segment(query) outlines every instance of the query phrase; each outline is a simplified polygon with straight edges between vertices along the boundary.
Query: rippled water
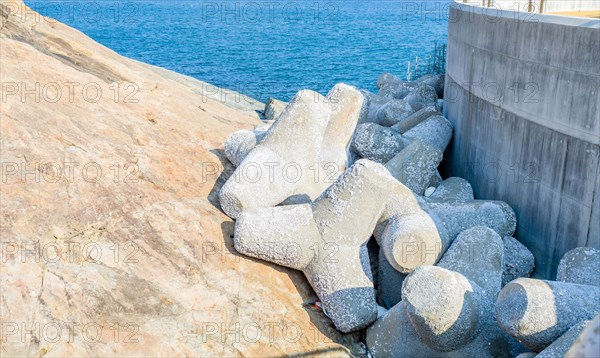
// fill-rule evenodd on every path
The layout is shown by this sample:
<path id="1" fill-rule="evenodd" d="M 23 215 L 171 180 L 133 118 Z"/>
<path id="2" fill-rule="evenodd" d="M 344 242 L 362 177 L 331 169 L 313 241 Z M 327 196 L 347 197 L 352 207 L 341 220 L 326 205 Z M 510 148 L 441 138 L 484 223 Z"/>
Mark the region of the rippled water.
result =
<path id="1" fill-rule="evenodd" d="M 61 21 L 82 31 L 97 41 L 126 56 L 179 72 L 225 88 L 236 90 L 261 100 L 272 97 L 288 100 L 298 89 L 309 88 L 325 94 L 336 82 L 343 82 L 374 91 L 376 79 L 382 72 L 391 72 L 405 77 L 407 61 L 430 54 L 435 42 L 446 43 L 448 1 L 327 1 L 224 1 L 160 0 L 120 1 L 104 0 L 99 1 L 25 1 L 29 6 L 43 14 Z"/>

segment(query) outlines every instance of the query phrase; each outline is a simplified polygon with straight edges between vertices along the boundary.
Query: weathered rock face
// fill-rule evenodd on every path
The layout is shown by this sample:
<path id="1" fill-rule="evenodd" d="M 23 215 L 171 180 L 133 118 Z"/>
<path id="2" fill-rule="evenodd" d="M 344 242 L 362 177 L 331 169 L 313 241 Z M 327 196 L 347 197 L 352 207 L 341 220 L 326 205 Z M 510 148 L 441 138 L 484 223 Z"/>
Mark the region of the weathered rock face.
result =
<path id="1" fill-rule="evenodd" d="M 232 249 L 233 223 L 219 210 L 216 192 L 233 170 L 220 150 L 228 134 L 238 129 L 252 129 L 258 122 L 252 100 L 221 103 L 210 85 L 122 57 L 58 22 L 36 16 L 13 3 L 2 2 L 0 39 L 1 67 L 4 99 L 0 107 L 2 179 L 0 209 L 2 247 L 0 308 L 4 340 L 0 341 L 2 356 L 275 356 L 298 353 L 345 355 L 354 337 L 339 334 L 323 314 L 303 307 L 304 302 L 317 298 L 300 272 L 245 258 Z M 22 98 L 22 88 L 33 89 L 40 83 L 39 102 L 32 93 Z M 74 83 L 72 98 L 65 83 Z M 102 90 L 102 97 L 96 101 L 96 88 Z M 114 98 L 116 86 L 120 86 L 119 98 Z"/>

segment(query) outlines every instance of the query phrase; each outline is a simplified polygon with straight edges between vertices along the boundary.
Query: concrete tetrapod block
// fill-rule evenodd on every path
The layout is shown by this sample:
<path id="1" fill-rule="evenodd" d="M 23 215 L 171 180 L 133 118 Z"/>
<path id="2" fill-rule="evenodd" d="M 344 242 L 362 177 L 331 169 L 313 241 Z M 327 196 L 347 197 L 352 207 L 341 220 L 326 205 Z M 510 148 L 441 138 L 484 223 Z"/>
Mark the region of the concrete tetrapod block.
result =
<path id="1" fill-rule="evenodd" d="M 389 196 L 384 211 L 379 219 L 373 234 L 380 246 L 381 244 L 381 238 L 383 233 L 389 222 L 389 220 L 396 216 L 418 213 L 422 211 L 420 206 L 421 204 L 417 196 L 412 191 L 412 190 L 397 180 L 394 180 L 391 186 L 390 185 Z"/>
<path id="2" fill-rule="evenodd" d="M 399 272 L 390 265 L 382 249 L 380 247 L 378 258 L 378 278 L 377 301 L 383 306 L 388 309 L 398 304 L 401 300 L 402 288 L 403 282 L 406 277 L 407 276 Z"/>
<path id="3" fill-rule="evenodd" d="M 441 115 L 434 105 L 428 105 L 416 112 L 407 117 L 391 127 L 393 129 L 397 131 L 402 134 L 406 132 L 420 123 L 432 116 L 437 115 Z"/>
<path id="4" fill-rule="evenodd" d="M 466 180 L 462 178 L 456 177 L 450 177 L 441 183 L 436 189 L 429 197 L 429 199 L 439 201 L 449 201 L 466 202 L 474 200 L 474 193 L 471 184 Z"/>
<path id="5" fill-rule="evenodd" d="M 472 341 L 466 345 L 454 351 L 444 352 L 434 350 L 421 341 L 408 316 L 405 302 L 401 301 L 366 330 L 366 344 L 373 357 L 378 358 L 463 358 L 467 357 L 488 358 L 512 358 L 526 350 L 501 330 L 493 320 L 493 315 L 486 315 L 482 324 L 482 332 Z"/>
<path id="6" fill-rule="evenodd" d="M 238 167 L 246 156 L 263 140 L 266 135 L 267 131 L 256 131 L 242 130 L 233 133 L 228 137 L 224 145 L 224 152 L 229 161 L 236 167 Z"/>
<path id="7" fill-rule="evenodd" d="M 462 347 L 473 340 L 478 333 L 480 317 L 493 305 L 480 287 L 459 273 L 435 266 L 422 266 L 415 269 L 404 281 L 402 291 L 402 300 L 406 305 L 406 310 L 415 330 L 423 342 L 437 351 L 451 351 Z"/>
<path id="8" fill-rule="evenodd" d="M 502 241 L 498 234 L 486 227 L 474 227 L 461 233 L 436 266 L 422 266 L 415 269 L 406 279 L 403 285 L 402 298 L 406 303 L 408 315 L 422 341 L 438 351 L 449 351 L 457 349 L 472 341 L 478 333 L 483 315 L 493 315 L 493 300 L 500 290 L 501 281 L 503 248 Z"/>
<path id="9" fill-rule="evenodd" d="M 600 352 L 600 313 L 592 321 L 588 323 L 586 327 L 583 331 L 577 338 L 565 355 L 566 358 L 571 358 L 592 357 Z"/>
<path id="10" fill-rule="evenodd" d="M 430 201 L 426 204 L 429 210 L 437 215 L 442 222 L 452 241 L 461 232 L 469 228 L 477 226 L 486 226 L 497 232 L 501 237 L 510 236 L 516 231 L 516 214 L 506 202 L 499 201 L 473 200 L 467 202 L 445 201 Z"/>
<path id="11" fill-rule="evenodd" d="M 540 280 L 527 278 L 519 278 L 506 285 L 499 294 L 496 305 L 497 322 L 503 330 L 527 347 L 536 352 L 542 351 L 574 325 L 582 321 L 591 319 L 600 312 L 600 287 L 561 282 Z"/>
<path id="12" fill-rule="evenodd" d="M 236 250 L 246 255 L 274 262 L 303 271 L 322 303 L 324 309 L 339 331 L 348 332 L 363 328 L 377 319 L 377 307 L 366 245 L 385 206 L 388 188 L 393 179 L 382 165 L 366 160 L 359 160 L 351 167 L 326 191 L 313 204 L 307 204 L 261 209 L 245 212 L 240 215 L 236 224 L 234 242 Z"/>
<path id="13" fill-rule="evenodd" d="M 274 206 L 281 203 L 291 196 L 306 195 L 312 199 L 316 197 L 331 184 L 331 179 L 339 176 L 347 164 L 349 142 L 358 118 L 362 104 L 362 95 L 355 88 L 342 84 L 337 84 L 326 98 L 313 91 L 301 91 L 295 96 L 276 122 L 271 126 L 262 142 L 249 153 L 223 187 L 219 195 L 222 210 L 235 220 L 241 211 Z M 334 166 L 333 171 L 323 175 L 321 166 Z M 316 176 L 315 169 L 321 174 Z"/>
<path id="14" fill-rule="evenodd" d="M 386 163 L 399 153 L 409 142 L 405 140 L 401 134 L 387 127 L 384 127 L 375 123 L 365 123 L 357 126 L 356 131 L 352 140 L 352 149 L 363 158 L 372 160 L 381 163 Z"/>
<path id="15" fill-rule="evenodd" d="M 389 217 L 386 223 L 381 221 L 374 234 L 379 235 L 378 241 L 391 265 L 401 273 L 408 274 L 420 265 L 434 265 L 444 253 L 458 235 L 465 230 L 477 226 L 485 226 L 492 229 L 502 236 L 513 234 L 516 227 L 516 216 L 508 204 L 496 201 L 444 202 L 426 202 L 421 199 L 420 204 L 423 210 L 414 212 L 407 215 L 404 208 L 397 214 L 385 211 L 384 214 Z M 387 204 L 391 211 L 401 205 Z M 406 198 L 404 202 L 409 201 L 411 197 Z M 393 196 L 389 200 L 396 200 Z"/>
<path id="16" fill-rule="evenodd" d="M 392 99 L 388 97 L 384 97 L 361 89 L 361 92 L 365 98 L 363 103 L 363 107 L 360 118 L 359 123 L 363 123 L 368 122 L 377 123 L 377 113 L 380 108 Z"/>
<path id="17" fill-rule="evenodd" d="M 402 121 L 408 117 L 415 112 L 411 106 L 405 101 L 401 99 L 392 99 L 380 107 L 377 111 L 375 117 L 377 123 L 386 127 L 390 127 Z"/>
<path id="18" fill-rule="evenodd" d="M 333 166 L 338 168 L 338 176 L 345 171 L 350 164 L 349 160 L 350 156 L 350 146 L 352 138 L 361 115 L 363 115 L 363 107 L 364 97 L 362 93 L 355 88 L 344 84 L 337 84 L 331 89 L 326 98 L 327 103 L 331 109 L 331 113 L 324 136 L 324 140 L 320 144 L 320 149 L 317 157 L 317 161 L 325 170 L 328 167 Z M 332 183 L 325 183 L 325 187 L 319 180 L 315 193 L 319 194 Z M 287 144 L 295 146 L 298 144 L 290 137 L 291 141 Z"/>
<path id="19" fill-rule="evenodd" d="M 513 237 L 509 236 L 503 237 L 504 251 L 504 265 L 502 281 L 502 286 L 506 285 L 507 283 L 520 277 L 528 277 L 534 269 L 535 263 L 534 255 L 521 243 Z"/>
<path id="20" fill-rule="evenodd" d="M 438 99 L 437 95 L 437 91 L 433 87 L 423 83 L 418 83 L 418 87 L 414 89 L 411 89 L 410 93 L 403 99 L 411 106 L 414 111 L 418 111 L 428 105 L 434 104 L 435 105 Z"/>
<path id="21" fill-rule="evenodd" d="M 567 252 L 560 261 L 557 271 L 557 281 L 568 282 L 589 285 L 600 286 L 600 250 L 587 247 L 578 247 Z"/>
<path id="22" fill-rule="evenodd" d="M 432 177 L 436 171 L 443 158 L 443 153 L 436 147 L 419 140 L 415 140 L 389 161 L 385 165 L 392 175 L 399 181 L 407 186 L 417 195 L 423 195 Z"/>
<path id="23" fill-rule="evenodd" d="M 566 354 L 569 349 L 576 340 L 581 333 L 591 321 L 584 321 L 577 324 L 572 327 L 565 333 L 556 340 L 545 349 L 535 357 L 542 358 L 563 358 Z M 600 351 L 596 352 L 600 357 Z M 588 357 L 592 357 L 591 355 Z"/>
<path id="24" fill-rule="evenodd" d="M 453 128 L 450 122 L 442 116 L 432 116 L 414 127 L 403 134 L 404 138 L 411 140 L 419 140 L 432 145 L 439 149 L 443 154 L 452 137 Z"/>
<path id="25" fill-rule="evenodd" d="M 379 90 L 379 95 L 382 96 L 397 99 L 402 99 L 406 97 L 411 91 L 418 90 L 419 84 L 414 82 L 404 81 L 394 75 L 386 73 L 379 77 L 377 82 L 377 86 Z"/>
<path id="26" fill-rule="evenodd" d="M 404 215 L 395 216 L 389 220 L 380 238 L 380 245 L 388 261 L 392 267 L 401 273 L 408 274 L 418 267 L 424 265 L 432 265 L 436 263 L 449 246 L 451 241 L 444 227 L 434 214 L 422 210 L 415 213 Z"/>
<path id="27" fill-rule="evenodd" d="M 445 75 L 443 74 L 436 75 L 432 74 L 428 74 L 421 77 L 415 80 L 415 82 L 425 84 L 435 88 L 438 97 L 441 98 L 443 97 L 445 79 Z"/>
<path id="28" fill-rule="evenodd" d="M 488 227 L 478 226 L 466 230 L 460 233 L 451 246 L 440 260 L 437 265 L 444 268 L 460 273 L 468 279 L 474 282 L 484 290 L 489 295 L 496 297 L 500 291 L 502 280 L 504 248 L 501 237 L 494 231 Z"/>

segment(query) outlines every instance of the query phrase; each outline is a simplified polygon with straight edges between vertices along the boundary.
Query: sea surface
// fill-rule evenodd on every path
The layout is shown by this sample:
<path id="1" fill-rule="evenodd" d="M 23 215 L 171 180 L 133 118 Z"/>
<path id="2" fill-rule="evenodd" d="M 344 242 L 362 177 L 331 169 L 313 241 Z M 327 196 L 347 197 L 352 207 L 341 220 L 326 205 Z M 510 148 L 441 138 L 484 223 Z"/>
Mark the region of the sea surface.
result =
<path id="1" fill-rule="evenodd" d="M 341 82 L 374 91 L 377 77 L 383 72 L 390 72 L 405 78 L 407 73 L 407 62 L 420 57 L 423 64 L 435 45 L 447 43 L 448 1 L 329 0 L 321 1 L 306 0 L 302 1 L 270 0 L 245 1 L 159 0 L 33 1 L 25 0 L 30 7 L 44 15 L 58 20 L 78 29 L 100 43 L 125 56 L 182 73 L 219 86 L 240 92 L 263 101 L 270 97 L 288 100 L 300 89 L 312 89 L 324 94 L 336 83 Z"/>

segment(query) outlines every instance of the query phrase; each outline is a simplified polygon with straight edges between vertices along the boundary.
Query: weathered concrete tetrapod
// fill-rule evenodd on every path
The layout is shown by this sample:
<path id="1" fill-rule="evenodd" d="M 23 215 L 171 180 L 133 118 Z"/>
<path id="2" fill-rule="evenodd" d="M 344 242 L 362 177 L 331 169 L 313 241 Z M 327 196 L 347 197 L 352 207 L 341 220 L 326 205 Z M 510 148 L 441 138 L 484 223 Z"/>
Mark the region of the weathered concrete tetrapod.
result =
<path id="1" fill-rule="evenodd" d="M 229 161 L 236 167 L 238 167 L 247 155 L 263 140 L 266 135 L 267 131 L 253 130 L 255 131 L 244 130 L 233 132 L 229 137 L 228 137 L 224 145 L 224 152 Z"/>
<path id="2" fill-rule="evenodd" d="M 375 115 L 375 119 L 377 123 L 386 127 L 390 127 L 402 121 L 407 118 L 415 112 L 411 106 L 407 102 L 402 99 L 391 99 L 380 107 L 377 111 Z"/>
<path id="3" fill-rule="evenodd" d="M 322 302 L 325 310 L 339 331 L 347 332 L 363 328 L 375 320 L 377 316 L 377 307 L 366 245 L 384 208 L 390 183 L 393 179 L 382 165 L 366 160 L 359 160 L 312 204 L 307 204 L 261 209 L 242 213 L 236 224 L 234 240 L 235 247 L 240 253 L 266 260 L 303 271 Z"/>
<path id="4" fill-rule="evenodd" d="M 449 351 L 457 349 L 472 341 L 477 334 L 484 315 L 493 315 L 493 302 L 500 289 L 502 270 L 503 245 L 500 236 L 491 229 L 484 227 L 474 227 L 461 233 L 440 261 L 437 266 L 422 266 L 415 269 L 403 282 L 402 297 L 407 305 L 407 312 L 415 329 L 423 341 L 431 347 L 440 351 Z"/>
<path id="5" fill-rule="evenodd" d="M 357 126 L 352 142 L 352 149 L 363 158 L 372 160 L 381 163 L 386 163 L 399 153 L 410 141 L 404 139 L 402 135 L 395 131 L 387 127 L 382 126 L 375 123 L 364 123 Z"/>
<path id="6" fill-rule="evenodd" d="M 576 340 L 580 334 L 591 321 L 583 321 L 573 326 L 566 332 L 536 356 L 538 358 L 564 358 L 567 352 Z M 587 356 L 580 356 L 583 357 L 591 357 L 594 355 L 589 355 Z M 600 357 L 600 351 L 596 352 Z"/>
<path id="7" fill-rule="evenodd" d="M 437 148 L 443 153 L 452 136 L 452 127 L 448 121 L 442 116 L 432 116 L 402 135 L 393 129 L 373 123 L 368 123 L 360 124 L 357 128 L 352 141 L 352 149 L 362 157 L 382 163 L 386 163 L 399 153 L 405 147 L 415 140 L 420 140 Z"/>
<path id="8" fill-rule="evenodd" d="M 417 111 L 428 105 L 436 103 L 438 98 L 437 95 L 437 91 L 431 86 L 424 83 L 416 83 L 419 85 L 414 89 L 412 89 L 408 95 L 404 99 L 412 108 L 415 111 Z"/>
<path id="9" fill-rule="evenodd" d="M 561 282 L 540 280 L 527 278 L 520 278 L 508 283 L 501 291 L 496 302 L 496 313 L 498 323 L 503 330 L 533 351 L 542 351 L 574 325 L 584 320 L 590 320 L 600 312 L 600 287 Z"/>
<path id="10" fill-rule="evenodd" d="M 569 349 L 565 356 L 566 358 L 570 358 L 591 357 L 600 352 L 600 313 L 592 321 L 588 323 L 586 327 Z"/>
<path id="11" fill-rule="evenodd" d="M 375 233 L 380 235 L 379 242 L 390 264 L 401 273 L 408 274 L 418 266 L 435 264 L 458 235 L 458 234 L 467 229 L 478 226 L 485 226 L 492 229 L 502 236 L 511 235 L 516 227 L 516 216 L 508 204 L 497 201 L 485 201 L 477 200 L 466 202 L 426 202 L 421 199 L 421 207 L 425 209 L 408 215 L 401 211 L 396 217 L 391 213 L 385 212 L 390 218 L 382 231 L 379 226 Z M 400 207 L 388 204 L 388 208 Z"/>
<path id="12" fill-rule="evenodd" d="M 486 226 L 494 230 L 502 237 L 512 235 L 516 229 L 516 214 L 507 203 L 500 201 L 475 200 L 466 202 L 448 201 L 430 201 L 426 204 L 429 210 L 437 215 L 447 229 L 449 236 L 453 239 L 461 232 L 469 228 L 476 226 Z"/>
<path id="13" fill-rule="evenodd" d="M 443 158 L 443 153 L 435 146 L 419 140 L 415 140 L 389 161 L 385 165 L 392 175 L 399 181 L 408 187 L 418 195 L 422 195 L 436 171 Z"/>
<path id="14" fill-rule="evenodd" d="M 414 127 L 428 118 L 434 115 L 441 115 L 434 105 L 428 105 L 416 112 L 407 117 L 391 127 L 393 129 L 397 131 L 402 134 Z"/>
<path id="15" fill-rule="evenodd" d="M 446 352 L 436 351 L 422 342 L 407 314 L 406 303 L 401 301 L 367 329 L 366 338 L 366 343 L 370 353 L 377 358 L 459 358 L 472 357 L 483 358 L 514 357 L 525 351 L 523 347 L 502 331 L 493 320 L 493 315 L 484 315 L 486 321 L 482 322 L 482 331 L 474 340 L 457 350 Z"/>
<path id="16" fill-rule="evenodd" d="M 557 281 L 569 282 L 574 283 L 598 286 L 600 286 L 600 250 L 588 247 L 578 247 L 567 252 L 563 257 L 559 263 L 557 271 Z"/>
<path id="17" fill-rule="evenodd" d="M 403 134 L 403 137 L 410 140 L 419 140 L 432 145 L 439 149 L 443 153 L 448 145 L 452 137 L 453 127 L 447 119 L 440 115 L 441 116 L 432 116 L 428 118 Z"/>
<path id="18" fill-rule="evenodd" d="M 374 232 L 375 237 L 381 245 L 380 238 L 390 218 L 399 215 L 411 214 L 422 211 L 419 201 L 411 191 L 401 183 L 397 183 L 392 189 L 390 198 Z M 380 249 L 378 270 L 380 279 L 378 289 L 378 300 L 387 307 L 395 306 L 401 299 L 401 291 L 402 283 L 406 275 L 398 271 L 390 264 L 385 256 L 383 249 Z M 436 193 L 439 189 L 438 195 L 435 199 L 443 199 L 461 201 L 466 201 L 473 200 L 473 193 L 469 183 L 460 178 L 449 178 L 440 184 L 436 191 Z"/>
<path id="19" fill-rule="evenodd" d="M 504 247 L 501 237 L 493 230 L 484 226 L 478 226 L 468 229 L 460 233 L 456 239 L 437 264 L 438 266 L 461 274 L 478 285 L 489 295 L 493 297 L 497 296 L 501 289 L 504 255 Z"/>
<path id="20" fill-rule="evenodd" d="M 362 106 L 362 94 L 352 87 L 342 84 L 337 84 L 326 98 L 312 91 L 302 91 L 297 94 L 277 120 L 268 131 L 264 139 L 249 153 L 223 187 L 220 193 L 221 208 L 226 214 L 235 219 L 241 211 L 274 206 L 295 195 L 305 195 L 314 199 L 331 184 L 331 177 L 336 178 L 345 168 L 348 163 L 348 146 Z M 321 166 L 333 166 L 335 170 L 331 175 L 323 175 Z M 315 175 L 315 170 L 319 171 L 320 175 Z"/>
<path id="21" fill-rule="evenodd" d="M 390 265 L 382 249 L 380 247 L 378 258 L 378 276 L 377 299 L 380 304 L 381 305 L 388 309 L 398 304 L 401 300 L 403 282 L 406 277 L 406 275 L 399 272 Z"/>
<path id="22" fill-rule="evenodd" d="M 436 189 L 428 198 L 432 200 L 443 201 L 459 201 L 466 202 L 474 200 L 474 193 L 471 184 L 466 180 L 462 178 L 456 177 L 450 177 L 442 182 Z"/>
<path id="23" fill-rule="evenodd" d="M 529 277 L 535 266 L 535 260 L 533 254 L 521 243 L 512 236 L 503 236 L 504 252 L 504 265 L 502 281 L 502 286 L 506 285 L 507 283 L 520 277 Z"/>

